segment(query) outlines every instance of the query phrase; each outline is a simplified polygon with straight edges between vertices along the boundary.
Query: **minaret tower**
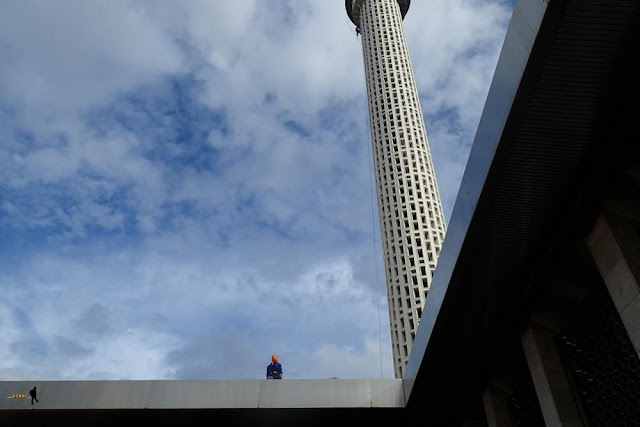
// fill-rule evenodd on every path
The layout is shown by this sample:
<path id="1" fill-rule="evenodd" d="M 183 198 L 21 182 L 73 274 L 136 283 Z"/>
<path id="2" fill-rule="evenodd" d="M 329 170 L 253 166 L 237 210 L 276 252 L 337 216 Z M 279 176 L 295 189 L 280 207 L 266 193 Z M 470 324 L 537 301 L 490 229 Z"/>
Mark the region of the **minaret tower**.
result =
<path id="1" fill-rule="evenodd" d="M 395 375 L 402 379 L 445 234 L 446 228 L 422 112 L 403 28 L 403 19 L 410 7 L 410 0 L 345 0 L 346 10 L 362 39 L 373 153 L 375 164 L 378 210 L 384 261 Z"/>

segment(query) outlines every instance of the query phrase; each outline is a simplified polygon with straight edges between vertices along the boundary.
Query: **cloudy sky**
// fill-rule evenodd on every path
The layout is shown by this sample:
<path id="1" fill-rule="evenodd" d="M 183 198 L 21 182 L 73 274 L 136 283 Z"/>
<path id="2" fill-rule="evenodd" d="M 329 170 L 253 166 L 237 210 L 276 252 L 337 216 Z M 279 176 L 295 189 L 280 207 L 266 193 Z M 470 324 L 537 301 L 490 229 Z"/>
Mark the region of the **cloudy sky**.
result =
<path id="1" fill-rule="evenodd" d="M 280 354 L 286 378 L 393 378 L 391 350 L 379 230 L 372 183 L 372 164 L 361 44 L 340 0 L 94 0 L 0 0 L 0 335 L 0 380 L 146 379 L 262 379 L 272 352 Z M 448 221 L 511 14 L 511 0 L 415 0 L 405 20 L 405 30 L 420 94 L 440 191 Z"/>

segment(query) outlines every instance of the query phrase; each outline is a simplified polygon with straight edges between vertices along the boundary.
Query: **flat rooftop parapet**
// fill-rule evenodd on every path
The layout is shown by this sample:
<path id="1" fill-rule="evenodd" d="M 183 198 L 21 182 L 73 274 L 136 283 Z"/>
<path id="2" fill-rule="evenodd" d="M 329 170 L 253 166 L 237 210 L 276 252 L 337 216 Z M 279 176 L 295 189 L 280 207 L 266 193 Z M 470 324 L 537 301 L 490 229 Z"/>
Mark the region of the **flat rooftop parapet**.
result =
<path id="1" fill-rule="evenodd" d="M 402 380 L 396 379 L 361 380 L 357 379 L 321 379 L 317 380 L 285 379 L 281 380 L 156 380 L 70 381 L 0 381 L 0 413 L 31 409 L 44 410 L 175 409 L 305 408 L 405 408 L 405 401 Z M 29 392 L 33 387 L 37 387 L 37 401 L 32 407 Z"/>

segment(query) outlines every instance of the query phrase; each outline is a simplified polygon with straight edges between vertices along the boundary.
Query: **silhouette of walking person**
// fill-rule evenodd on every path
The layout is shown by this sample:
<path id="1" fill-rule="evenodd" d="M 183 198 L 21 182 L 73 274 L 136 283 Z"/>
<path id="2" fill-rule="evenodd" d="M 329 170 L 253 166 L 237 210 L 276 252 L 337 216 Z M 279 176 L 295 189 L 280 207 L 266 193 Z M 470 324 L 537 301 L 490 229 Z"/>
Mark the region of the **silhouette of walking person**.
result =
<path id="1" fill-rule="evenodd" d="M 31 405 L 35 404 L 34 403 L 34 399 L 36 402 L 40 402 L 39 401 L 37 398 L 37 394 L 36 387 L 32 388 L 29 393 L 31 397 Z"/>

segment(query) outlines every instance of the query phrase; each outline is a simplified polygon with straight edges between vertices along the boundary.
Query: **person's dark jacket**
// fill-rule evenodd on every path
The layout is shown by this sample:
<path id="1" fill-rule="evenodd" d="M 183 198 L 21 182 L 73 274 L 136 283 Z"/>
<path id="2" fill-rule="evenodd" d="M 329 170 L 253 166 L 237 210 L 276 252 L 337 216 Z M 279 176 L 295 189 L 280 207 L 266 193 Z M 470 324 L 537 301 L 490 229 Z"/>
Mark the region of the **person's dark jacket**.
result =
<path id="1" fill-rule="evenodd" d="M 267 367 L 266 378 L 269 379 L 282 379 L 282 375 L 283 373 L 281 364 L 278 362 L 271 362 Z"/>

